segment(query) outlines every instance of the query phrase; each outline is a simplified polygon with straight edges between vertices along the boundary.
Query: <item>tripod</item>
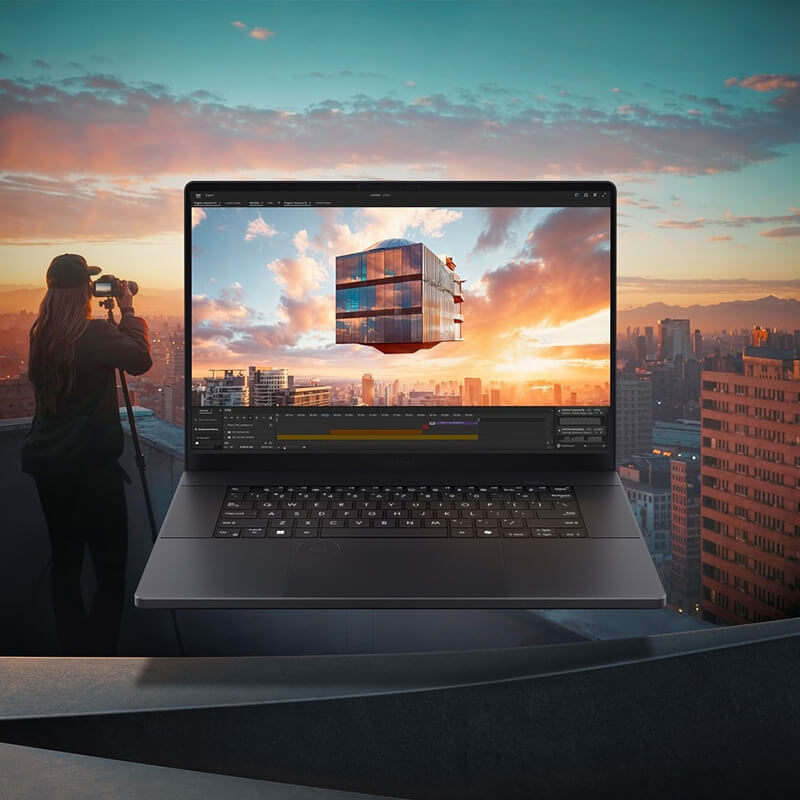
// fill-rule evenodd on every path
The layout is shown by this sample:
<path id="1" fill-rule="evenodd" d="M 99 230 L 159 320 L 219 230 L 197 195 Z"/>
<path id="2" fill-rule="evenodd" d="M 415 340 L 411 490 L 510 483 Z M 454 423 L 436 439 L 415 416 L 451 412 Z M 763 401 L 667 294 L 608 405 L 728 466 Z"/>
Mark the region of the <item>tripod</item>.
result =
<path id="1" fill-rule="evenodd" d="M 118 372 L 125 402 L 136 464 L 139 471 L 151 533 L 151 542 L 155 542 L 158 534 L 146 474 L 146 466 L 134 417 L 125 373 L 123 369 L 119 367 Z M 109 323 L 116 325 L 113 315 L 114 298 L 110 297 L 104 300 L 100 301 L 100 305 L 106 309 Z M 185 654 L 181 637 L 174 609 L 170 609 L 179 649 L 181 656 Z"/>

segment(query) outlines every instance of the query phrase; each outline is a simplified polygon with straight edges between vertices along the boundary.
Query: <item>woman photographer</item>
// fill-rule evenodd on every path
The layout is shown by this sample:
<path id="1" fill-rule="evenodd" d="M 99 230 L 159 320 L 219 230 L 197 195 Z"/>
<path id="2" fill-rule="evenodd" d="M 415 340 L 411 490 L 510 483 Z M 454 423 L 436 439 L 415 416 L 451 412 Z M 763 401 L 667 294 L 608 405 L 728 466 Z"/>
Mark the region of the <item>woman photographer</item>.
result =
<path id="1" fill-rule="evenodd" d="M 124 482 L 128 478 L 118 463 L 124 443 L 118 405 L 115 370 L 120 369 L 137 376 L 152 367 L 146 322 L 134 316 L 133 297 L 125 281 L 120 282 L 121 291 L 116 300 L 122 316 L 118 326 L 104 319 L 91 319 L 92 277 L 102 270 L 88 265 L 84 257 L 68 253 L 53 258 L 46 275 L 47 291 L 30 332 L 29 377 L 35 388 L 36 414 L 21 451 L 23 470 L 34 477 L 47 524 L 52 550 L 51 589 L 59 644 L 63 655 L 115 655 L 123 607 L 127 550 L 127 523 Z M 81 593 L 81 568 L 87 544 L 96 576 L 96 592 L 87 615 Z"/>

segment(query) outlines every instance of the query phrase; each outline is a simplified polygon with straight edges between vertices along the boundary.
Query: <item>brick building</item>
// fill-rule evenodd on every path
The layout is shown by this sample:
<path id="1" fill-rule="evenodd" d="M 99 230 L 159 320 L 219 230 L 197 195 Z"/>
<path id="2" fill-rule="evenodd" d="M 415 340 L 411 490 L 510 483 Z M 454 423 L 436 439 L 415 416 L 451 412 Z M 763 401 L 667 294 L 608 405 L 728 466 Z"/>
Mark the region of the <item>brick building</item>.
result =
<path id="1" fill-rule="evenodd" d="M 702 374 L 701 515 L 702 612 L 705 620 L 720 623 L 756 622 L 800 615 L 800 364 L 796 349 L 778 350 L 767 347 L 745 347 L 742 361 L 731 370 L 705 369 Z"/>

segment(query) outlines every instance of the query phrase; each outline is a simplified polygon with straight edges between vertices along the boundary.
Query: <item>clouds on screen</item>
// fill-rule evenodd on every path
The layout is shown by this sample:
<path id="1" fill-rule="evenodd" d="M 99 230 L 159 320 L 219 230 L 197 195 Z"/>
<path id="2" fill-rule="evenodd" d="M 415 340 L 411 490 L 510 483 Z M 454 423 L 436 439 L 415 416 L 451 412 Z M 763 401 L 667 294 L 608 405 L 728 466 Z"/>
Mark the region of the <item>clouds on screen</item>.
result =
<path id="1" fill-rule="evenodd" d="M 193 207 L 191 210 L 191 226 L 193 230 L 201 222 L 206 219 L 207 215 L 205 209 L 198 207 Z"/>
<path id="2" fill-rule="evenodd" d="M 267 267 L 282 291 L 289 297 L 296 300 L 309 295 L 320 288 L 328 275 L 327 270 L 312 257 L 305 255 L 301 255 L 296 258 L 281 258 L 270 262 Z"/>
<path id="3" fill-rule="evenodd" d="M 250 221 L 247 227 L 247 231 L 244 238 L 246 242 L 250 242 L 260 237 L 270 238 L 276 235 L 277 231 L 274 227 L 265 222 L 260 214 L 256 219 Z"/>
<path id="4" fill-rule="evenodd" d="M 432 232 L 461 217 L 461 212 L 438 214 L 432 209 L 365 209 L 359 221 L 344 221 L 336 209 L 324 210 L 318 233 L 312 236 L 304 228 L 291 235 L 297 256 L 270 261 L 269 270 L 282 291 L 274 322 L 265 324 L 253 308 L 242 318 L 241 295 L 227 289 L 216 320 L 209 321 L 208 311 L 217 308 L 211 298 L 199 298 L 200 337 L 208 343 L 196 363 L 220 364 L 227 359 L 258 358 L 307 374 L 327 369 L 329 374 L 360 374 L 359 370 L 396 373 L 398 377 L 474 370 L 486 374 L 501 372 L 512 374 L 518 362 L 522 369 L 531 369 L 531 354 L 535 354 L 539 368 L 608 366 L 609 268 L 608 236 L 610 220 L 609 209 L 566 208 L 555 210 L 526 232 L 520 231 L 516 258 L 487 268 L 476 282 L 481 292 L 465 290 L 463 342 L 444 342 L 433 348 L 399 356 L 384 355 L 370 347 L 334 344 L 335 308 L 331 290 L 321 288 L 327 270 L 307 253 L 313 251 L 351 252 L 371 237 L 386 238 L 387 229 L 400 236 L 412 227 Z M 554 330 L 573 323 L 583 323 L 567 342 L 552 343 Z M 470 246 L 483 234 L 477 229 Z"/>

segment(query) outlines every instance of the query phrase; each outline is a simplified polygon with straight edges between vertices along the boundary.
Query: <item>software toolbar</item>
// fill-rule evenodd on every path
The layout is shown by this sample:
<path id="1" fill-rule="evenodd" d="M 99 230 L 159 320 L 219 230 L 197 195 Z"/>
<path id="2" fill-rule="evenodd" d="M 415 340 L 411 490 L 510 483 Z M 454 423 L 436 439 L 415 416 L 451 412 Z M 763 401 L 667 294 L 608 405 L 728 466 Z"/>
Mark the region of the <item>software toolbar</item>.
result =
<path id="1" fill-rule="evenodd" d="M 608 442 L 607 417 L 608 409 L 603 407 L 529 408 L 502 409 L 465 407 L 447 409 L 423 408 L 411 410 L 375 409 L 288 410 L 263 407 L 192 407 L 191 447 L 198 451 L 278 452 L 283 451 L 346 452 L 476 452 L 542 452 L 564 450 L 603 450 Z"/>

